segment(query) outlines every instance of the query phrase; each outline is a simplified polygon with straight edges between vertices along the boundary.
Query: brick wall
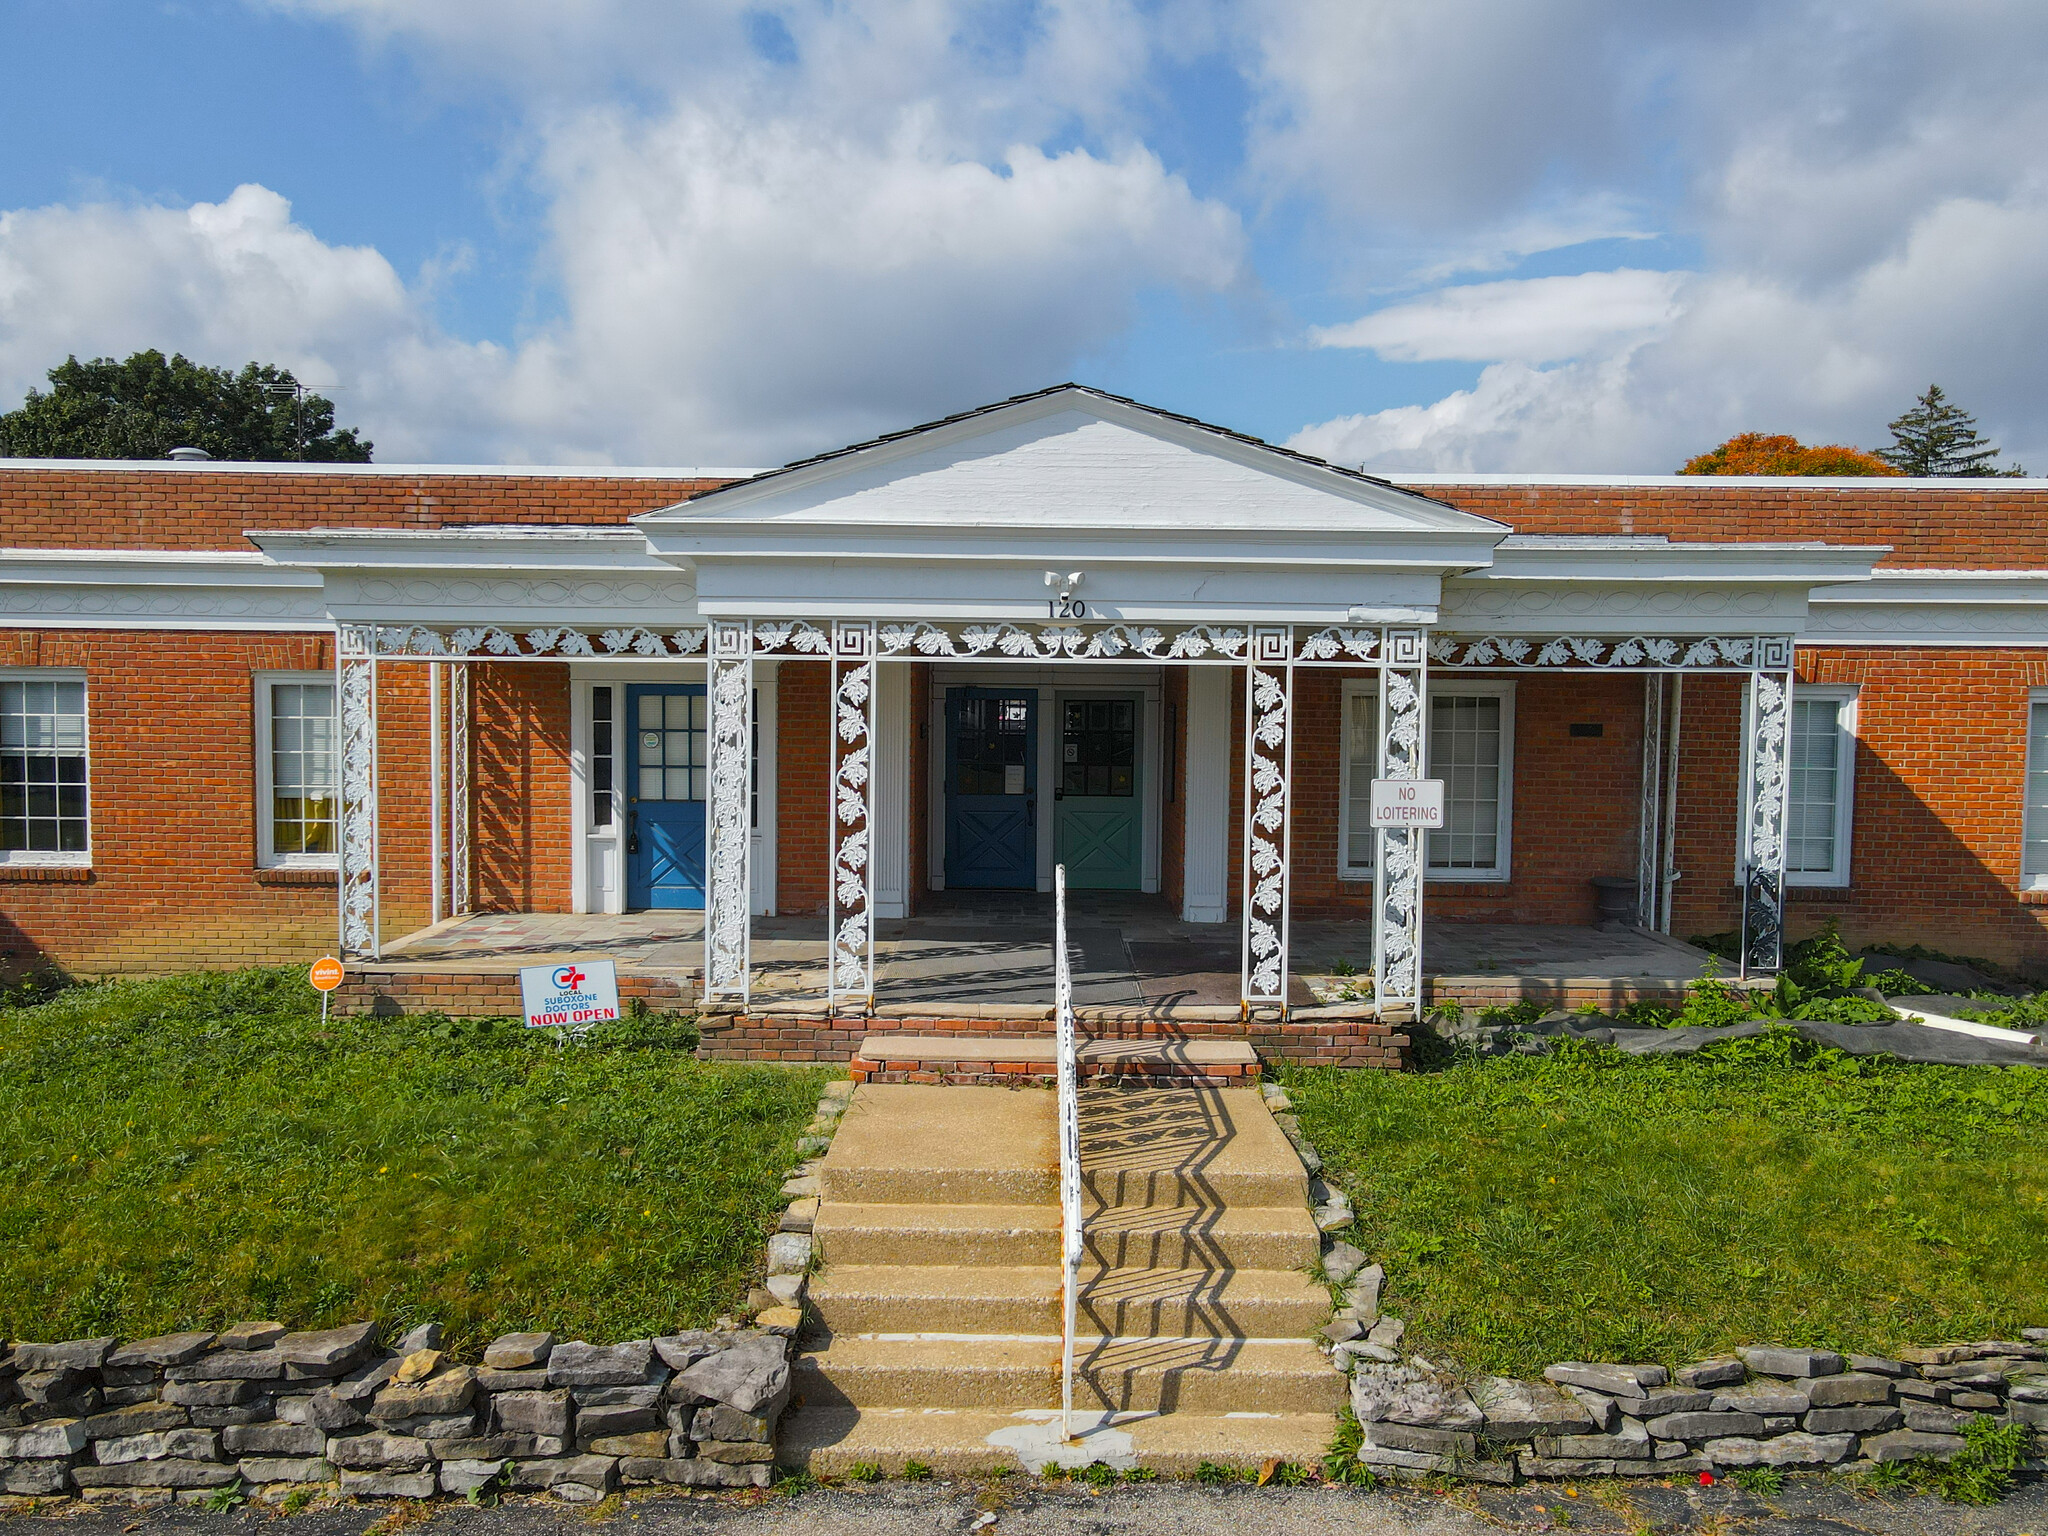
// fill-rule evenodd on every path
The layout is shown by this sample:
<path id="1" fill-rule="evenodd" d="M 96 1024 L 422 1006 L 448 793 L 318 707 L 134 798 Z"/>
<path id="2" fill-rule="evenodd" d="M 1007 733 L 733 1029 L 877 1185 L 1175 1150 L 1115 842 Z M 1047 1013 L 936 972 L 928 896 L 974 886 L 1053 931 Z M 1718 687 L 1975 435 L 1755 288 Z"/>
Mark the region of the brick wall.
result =
<path id="1" fill-rule="evenodd" d="M 2048 490 L 1968 480 L 1937 485 L 1872 478 L 1851 488 L 1758 486 L 1736 479 L 1704 479 L 1681 487 L 1428 485 L 1415 488 L 1462 510 L 1487 516 L 1528 534 L 1661 534 L 1680 541 L 1821 540 L 1833 544 L 1888 544 L 1894 549 L 1879 563 L 1894 567 L 2048 568 Z"/>
<path id="2" fill-rule="evenodd" d="M 828 861 L 827 776 L 829 665 L 812 662 L 793 662 L 778 667 L 778 822 L 777 911 L 784 915 L 823 915 Z"/>
<path id="3" fill-rule="evenodd" d="M 332 667 L 331 644 L 322 636 L 202 635 L 75 631 L 0 631 L 0 666 L 82 667 L 87 676 L 93 868 L 50 878 L 34 870 L 0 869 L 0 963 L 10 969 L 53 962 L 78 975 L 316 958 L 336 942 L 336 891 L 331 874 L 258 870 L 253 673 L 260 670 L 320 670 Z"/>
<path id="4" fill-rule="evenodd" d="M 315 527 L 424 528 L 470 524 L 620 524 L 635 514 L 668 506 L 727 481 L 594 475 L 440 474 L 403 475 L 282 471 L 49 469 L 0 468 L 0 543 L 33 548 L 248 549 L 244 530 L 291 530 Z"/>
<path id="5" fill-rule="evenodd" d="M 565 663 L 498 663 L 477 666 L 472 673 L 473 835 L 475 903 L 479 910 L 565 912 L 573 909 L 570 669 Z M 423 800 L 408 830 L 407 849 L 429 847 Z M 393 853 L 403 854 L 386 831 L 385 879 L 389 888 Z"/>

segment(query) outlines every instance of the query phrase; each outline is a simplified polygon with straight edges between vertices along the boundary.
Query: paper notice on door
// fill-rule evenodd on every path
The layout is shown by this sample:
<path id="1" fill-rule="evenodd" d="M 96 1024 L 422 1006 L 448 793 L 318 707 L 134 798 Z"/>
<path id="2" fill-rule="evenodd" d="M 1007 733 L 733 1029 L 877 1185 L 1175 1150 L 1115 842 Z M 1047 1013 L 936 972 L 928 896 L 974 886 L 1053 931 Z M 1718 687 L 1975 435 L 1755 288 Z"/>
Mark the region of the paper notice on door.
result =
<path id="1" fill-rule="evenodd" d="M 1005 785 L 1004 794 L 1009 795 L 1021 795 L 1025 793 L 1025 767 L 1021 764 L 1005 765 Z"/>

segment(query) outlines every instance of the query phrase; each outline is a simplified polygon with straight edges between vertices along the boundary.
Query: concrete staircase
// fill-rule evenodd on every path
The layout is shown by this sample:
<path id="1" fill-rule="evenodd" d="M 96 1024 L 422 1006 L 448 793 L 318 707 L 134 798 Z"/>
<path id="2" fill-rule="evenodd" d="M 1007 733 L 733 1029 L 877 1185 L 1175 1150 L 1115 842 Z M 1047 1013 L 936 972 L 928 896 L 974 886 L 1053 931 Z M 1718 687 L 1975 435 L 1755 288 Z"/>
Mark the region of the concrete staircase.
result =
<path id="1" fill-rule="evenodd" d="M 1256 1093 L 1212 1088 L 1087 1088 L 1081 1098 L 1084 1194 L 1089 1207 L 1076 1354 L 1076 1443 L 1062 1444 L 1058 1421 L 1061 1308 L 1055 1095 L 1045 1090 L 864 1083 L 857 1091 L 820 1171 L 822 1197 L 814 1228 L 825 1265 L 809 1286 L 816 1330 L 798 1364 L 795 1411 L 783 1421 L 781 1460 L 833 1473 L 867 1461 L 893 1472 L 912 1460 L 960 1473 L 1023 1463 L 1143 1465 L 1165 1474 L 1192 1472 L 1202 1460 L 1252 1466 L 1273 1457 L 1310 1462 L 1326 1449 L 1344 1384 L 1311 1340 L 1330 1313 L 1327 1293 L 1306 1274 L 1320 1251 L 1300 1163 Z"/>

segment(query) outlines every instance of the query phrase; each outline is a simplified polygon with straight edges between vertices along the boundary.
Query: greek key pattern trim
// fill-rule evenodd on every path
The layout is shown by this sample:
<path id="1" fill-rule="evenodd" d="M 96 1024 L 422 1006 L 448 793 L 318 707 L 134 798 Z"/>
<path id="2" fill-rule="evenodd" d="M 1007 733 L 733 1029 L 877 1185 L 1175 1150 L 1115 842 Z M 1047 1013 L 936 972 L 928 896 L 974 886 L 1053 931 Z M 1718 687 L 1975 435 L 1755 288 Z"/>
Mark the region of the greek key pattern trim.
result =
<path id="1" fill-rule="evenodd" d="M 379 850 L 378 845 L 376 663 L 366 634 L 344 627 L 337 637 L 338 692 L 341 718 L 340 810 L 341 828 L 338 876 L 340 942 L 344 955 L 376 957 L 379 947 Z"/>
<path id="2" fill-rule="evenodd" d="M 1252 1005 L 1285 1005 L 1288 976 L 1292 668 L 1285 628 L 1254 631 L 1254 653 L 1268 662 L 1255 661 L 1247 667 L 1246 787 L 1245 857 L 1241 981 L 1243 1002 Z"/>
<path id="3" fill-rule="evenodd" d="M 1743 832 L 1744 866 L 1740 973 L 1775 972 L 1782 966 L 1786 803 L 1788 790 L 1787 757 L 1792 676 L 1758 671 L 1753 675 L 1750 713 L 1749 768 L 1750 789 Z"/>
<path id="4" fill-rule="evenodd" d="M 708 740 L 709 792 L 704 972 L 706 1000 L 749 1000 L 751 978 L 750 925 L 751 892 L 752 666 L 745 648 L 743 626 L 714 625 L 709 673 L 710 731 Z"/>
<path id="5" fill-rule="evenodd" d="M 830 758 L 832 795 L 828 965 L 828 1001 L 835 1009 L 843 1003 L 866 1005 L 872 1001 L 873 871 L 871 836 L 873 825 L 873 757 L 875 696 L 874 628 L 868 623 L 840 623 L 833 628 L 833 722 Z"/>
<path id="6" fill-rule="evenodd" d="M 1421 988 L 1422 892 L 1427 833 L 1414 827 L 1377 829 L 1374 898 L 1374 980 L 1376 1001 L 1380 1004 L 1419 1004 Z M 1422 631 L 1388 631 L 1384 640 L 1379 695 L 1379 778 L 1418 779 L 1425 777 L 1424 724 L 1427 682 L 1427 656 Z"/>

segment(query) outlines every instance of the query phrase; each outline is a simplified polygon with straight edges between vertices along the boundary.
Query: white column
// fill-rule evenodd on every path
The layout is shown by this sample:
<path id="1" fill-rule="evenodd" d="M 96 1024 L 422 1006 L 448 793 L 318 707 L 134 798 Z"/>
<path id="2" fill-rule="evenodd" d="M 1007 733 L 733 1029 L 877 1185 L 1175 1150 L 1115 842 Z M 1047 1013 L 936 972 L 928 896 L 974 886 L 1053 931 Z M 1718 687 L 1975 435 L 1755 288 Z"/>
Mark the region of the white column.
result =
<path id="1" fill-rule="evenodd" d="M 1182 793 L 1184 811 L 1182 920 L 1195 923 L 1224 923 L 1228 917 L 1228 830 L 1230 813 L 1230 702 L 1234 668 L 1218 665 L 1195 665 L 1187 668 L 1186 739 Z"/>
<path id="2" fill-rule="evenodd" d="M 869 1008 L 873 997 L 874 830 L 875 636 L 871 621 L 841 621 L 834 624 L 831 682 L 832 703 L 828 758 L 830 778 L 828 891 L 828 1002 L 832 1010 Z"/>
<path id="3" fill-rule="evenodd" d="M 710 714 L 704 960 L 706 1000 L 747 1002 L 750 996 L 752 732 L 751 626 L 745 622 L 715 621 L 709 635 L 708 688 Z"/>
<path id="4" fill-rule="evenodd" d="M 1247 1007 L 1285 1007 L 1288 986 L 1293 652 L 1291 628 L 1254 627 L 1246 676 L 1245 803 L 1241 979 L 1241 999 Z"/>
<path id="5" fill-rule="evenodd" d="M 430 922 L 438 924 L 446 914 L 445 895 L 445 854 L 443 824 L 443 808 L 442 665 L 437 662 L 428 662 L 427 667 L 429 684 L 430 828 Z"/>
<path id="6" fill-rule="evenodd" d="M 447 824 L 449 844 L 448 910 L 452 916 L 472 911 L 470 710 L 472 689 L 470 665 L 453 666 L 449 680 L 449 759 Z"/>
<path id="7" fill-rule="evenodd" d="M 1421 1002 L 1423 893 L 1427 832 L 1416 828 L 1378 829 L 1374 889 L 1374 976 L 1376 1005 L 1382 1010 L 1418 1010 Z M 1379 777 L 1390 779 L 1426 778 L 1427 686 L 1425 636 L 1420 630 L 1387 630 L 1382 637 L 1379 700 Z"/>
<path id="8" fill-rule="evenodd" d="M 1793 682 L 1793 642 L 1787 637 L 1758 638 L 1750 686 L 1745 753 L 1747 793 L 1744 808 L 1741 849 L 1742 887 L 1740 974 L 1777 971 L 1782 965 L 1786 817 L 1789 788 L 1787 753 Z"/>
<path id="9" fill-rule="evenodd" d="M 380 924 L 378 823 L 376 627 L 344 626 L 337 631 L 336 659 L 341 739 L 338 871 L 339 939 L 343 955 L 376 958 L 380 950 Z"/>
<path id="10" fill-rule="evenodd" d="M 901 918 L 907 915 L 909 875 L 909 763 L 911 722 L 910 691 L 912 663 L 898 661 L 878 662 L 876 693 L 874 886 L 876 918 Z"/>
<path id="11" fill-rule="evenodd" d="M 1662 887 L 1663 733 L 1665 682 L 1662 672 L 1646 673 L 1643 679 L 1644 706 L 1641 748 L 1636 923 L 1645 929 L 1654 929 Z"/>

